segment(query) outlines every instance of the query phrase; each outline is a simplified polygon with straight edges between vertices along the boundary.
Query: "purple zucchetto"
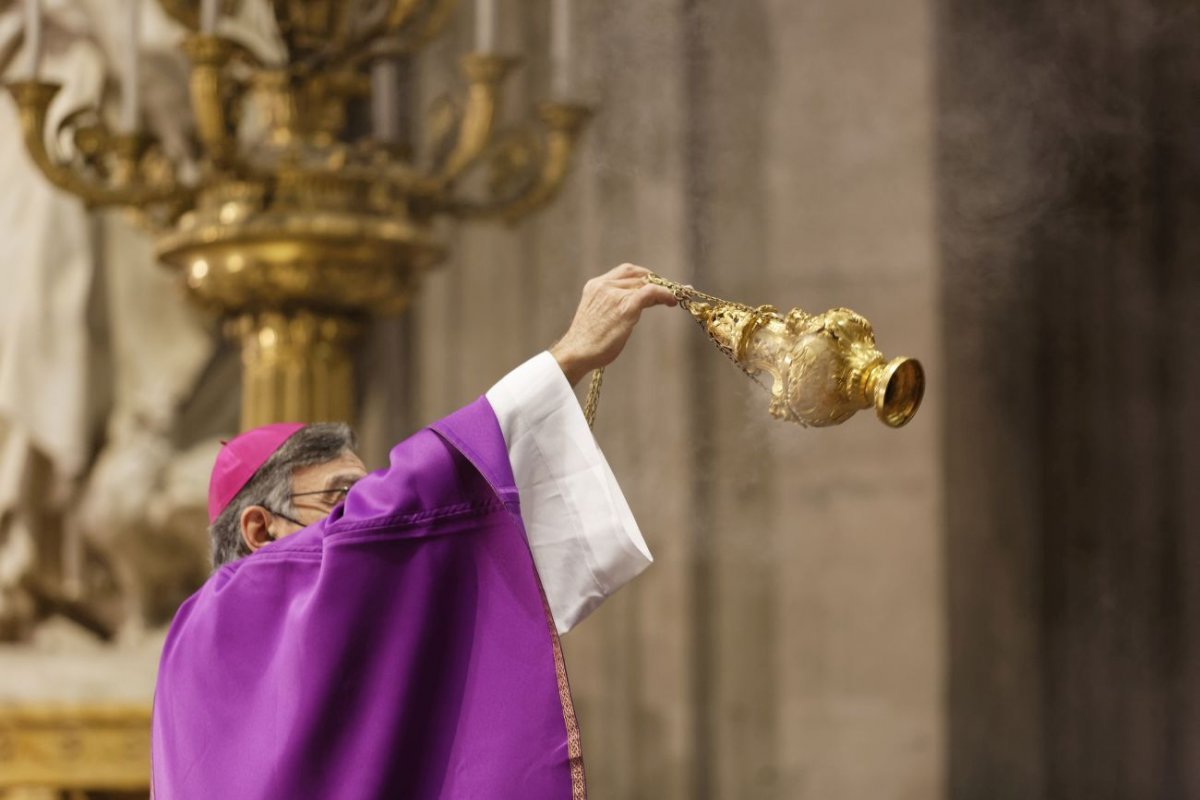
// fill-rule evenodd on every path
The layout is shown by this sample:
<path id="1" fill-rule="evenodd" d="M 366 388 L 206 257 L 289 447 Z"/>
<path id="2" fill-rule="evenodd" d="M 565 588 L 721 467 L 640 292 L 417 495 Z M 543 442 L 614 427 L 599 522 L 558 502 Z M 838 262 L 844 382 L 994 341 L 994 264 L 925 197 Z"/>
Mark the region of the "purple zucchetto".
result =
<path id="1" fill-rule="evenodd" d="M 208 512 L 210 525 L 216 520 L 237 494 L 272 455 L 294 434 L 306 426 L 301 423 L 275 423 L 254 428 L 239 435 L 225 444 L 218 454 L 211 474 L 208 498 Z"/>

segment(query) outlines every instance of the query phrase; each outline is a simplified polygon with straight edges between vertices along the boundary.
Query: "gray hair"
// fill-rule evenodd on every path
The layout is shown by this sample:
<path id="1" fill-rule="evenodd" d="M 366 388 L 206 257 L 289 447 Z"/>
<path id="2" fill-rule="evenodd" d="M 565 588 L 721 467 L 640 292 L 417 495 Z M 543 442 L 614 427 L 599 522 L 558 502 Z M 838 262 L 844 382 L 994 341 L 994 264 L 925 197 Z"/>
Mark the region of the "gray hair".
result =
<path id="1" fill-rule="evenodd" d="M 244 509 L 256 505 L 287 514 L 296 513 L 290 498 L 293 472 L 300 468 L 332 461 L 356 449 L 356 438 L 350 427 L 344 423 L 318 423 L 308 425 L 295 433 L 259 468 L 209 527 L 213 569 L 251 553 L 242 536 L 241 516 Z"/>

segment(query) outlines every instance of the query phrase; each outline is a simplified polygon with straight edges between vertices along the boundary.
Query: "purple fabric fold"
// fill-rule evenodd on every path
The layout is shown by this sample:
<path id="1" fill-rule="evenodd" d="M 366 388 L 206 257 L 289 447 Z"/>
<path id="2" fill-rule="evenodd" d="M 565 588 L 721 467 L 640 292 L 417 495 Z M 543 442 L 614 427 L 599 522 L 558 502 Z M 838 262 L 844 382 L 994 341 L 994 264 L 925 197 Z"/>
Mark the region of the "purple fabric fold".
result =
<path id="1" fill-rule="evenodd" d="M 163 649 L 154 704 L 152 751 L 154 794 L 157 800 L 289 798 L 579 798 L 579 774 L 573 786 L 564 708 L 570 701 L 556 667 L 557 647 L 519 516 L 518 497 L 502 436 L 489 404 L 481 399 L 399 444 L 391 451 L 390 466 L 361 480 L 329 518 L 220 569 L 178 611 Z"/>

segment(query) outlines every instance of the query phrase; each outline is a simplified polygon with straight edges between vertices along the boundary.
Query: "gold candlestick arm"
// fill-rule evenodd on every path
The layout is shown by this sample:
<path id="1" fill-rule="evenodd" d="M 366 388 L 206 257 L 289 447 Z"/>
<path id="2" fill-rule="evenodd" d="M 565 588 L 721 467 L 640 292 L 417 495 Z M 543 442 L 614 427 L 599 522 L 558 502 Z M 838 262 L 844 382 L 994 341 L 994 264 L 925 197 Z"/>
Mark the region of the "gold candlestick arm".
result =
<path id="1" fill-rule="evenodd" d="M 160 6 L 166 15 L 188 29 L 195 30 L 199 28 L 200 21 L 199 16 L 199 3 L 194 0 L 158 0 Z"/>
<path id="2" fill-rule="evenodd" d="M 549 204 L 558 194 L 570 170 L 572 160 L 579 138 L 592 115 L 592 110 L 582 105 L 550 102 L 539 106 L 539 115 L 548 130 L 546 141 L 546 155 L 538 179 L 525 194 L 502 209 L 500 217 L 505 223 L 512 224 Z"/>
<path id="3" fill-rule="evenodd" d="M 384 19 L 383 33 L 396 33 L 405 28 L 419 13 L 425 4 L 422 0 L 393 0 Z"/>
<path id="4" fill-rule="evenodd" d="M 478 160 L 489 144 L 500 100 L 500 90 L 505 77 L 519 64 L 519 59 L 484 53 L 472 53 L 463 57 L 461 64 L 463 72 L 469 82 L 466 104 L 459 126 L 457 141 L 428 183 L 427 191 L 436 192 L 443 190 Z"/>
<path id="5" fill-rule="evenodd" d="M 540 146 L 541 158 L 539 163 L 535 155 L 535 147 L 528 136 L 515 136 L 499 145 L 493 156 L 493 187 L 500 198 L 487 201 L 475 201 L 467 199 L 448 199 L 444 208 L 454 215 L 470 219 L 496 219 L 512 224 L 549 204 L 559 192 L 568 174 L 579 139 L 592 115 L 591 109 L 582 105 L 562 103 L 544 103 L 537 109 L 546 133 Z M 494 187 L 507 187 L 514 184 L 519 188 L 505 192 Z"/>
<path id="6" fill-rule="evenodd" d="M 381 37 L 398 38 L 408 50 L 414 50 L 438 36 L 453 17 L 453 13 L 458 5 L 458 0 L 394 0 L 378 25 L 367 27 L 355 34 L 350 41 L 351 49 L 347 51 L 351 57 L 355 56 L 353 49 L 358 43 Z"/>
<path id="7" fill-rule="evenodd" d="M 189 79 L 189 88 L 197 132 L 214 166 L 220 169 L 229 168 L 234 162 L 236 151 L 236 138 L 228 118 L 228 107 L 231 100 L 230 91 L 223 74 L 233 52 L 233 47 L 228 41 L 211 35 L 195 35 L 184 40 L 182 48 L 193 64 Z"/>
<path id="8" fill-rule="evenodd" d="M 388 18 L 385 35 L 400 35 L 401 40 L 412 50 L 420 47 L 437 37 L 451 20 L 460 0 L 416 0 L 415 7 L 409 14 L 394 13 Z M 399 4 L 411 3 L 413 0 L 399 0 Z"/>
<path id="9" fill-rule="evenodd" d="M 198 30 L 200 26 L 200 0 L 158 0 L 159 5 L 166 14 L 185 28 L 194 31 Z M 220 0 L 220 13 L 227 15 L 235 12 L 237 3 L 241 0 Z"/>
<path id="10" fill-rule="evenodd" d="M 192 190 L 177 183 L 173 169 L 155 148 L 153 140 L 144 134 L 110 134 L 100 121 L 75 128 L 76 156 L 73 161 L 54 152 L 47 146 L 46 131 L 50 105 L 61 89 L 59 84 L 37 81 L 21 81 L 9 84 L 9 89 L 17 104 L 24 143 L 30 158 L 52 184 L 78 197 L 90 207 L 126 205 L 144 209 L 150 206 L 186 206 L 193 194 Z M 87 109 L 68 114 L 60 128 L 69 127 L 86 115 L 99 119 L 99 115 Z M 156 169 L 146 170 L 147 155 Z"/>
<path id="11" fill-rule="evenodd" d="M 453 16 L 458 0 L 392 0 L 386 3 L 364 4 L 342 0 L 272 0 L 276 21 L 290 60 L 316 69 L 354 64 L 368 44 L 379 38 L 400 37 L 414 49 L 437 36 Z"/>
<path id="12" fill-rule="evenodd" d="M 365 22 L 360 20 L 358 26 L 343 25 L 329 43 L 307 63 L 316 71 L 333 68 L 357 69 L 383 51 L 398 50 L 407 53 L 413 53 L 439 33 L 452 16 L 458 0 L 392 0 L 386 7 L 378 6 Z"/>

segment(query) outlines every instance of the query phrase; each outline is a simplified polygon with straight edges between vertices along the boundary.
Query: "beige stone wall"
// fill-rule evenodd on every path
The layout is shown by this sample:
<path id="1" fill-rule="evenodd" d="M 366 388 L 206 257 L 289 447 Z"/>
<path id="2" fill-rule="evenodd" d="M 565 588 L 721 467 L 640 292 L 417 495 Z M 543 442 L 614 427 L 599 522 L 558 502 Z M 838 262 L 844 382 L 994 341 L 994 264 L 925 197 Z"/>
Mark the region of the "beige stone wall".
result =
<path id="1" fill-rule="evenodd" d="M 834 430 L 806 431 L 769 420 L 764 396 L 717 353 L 679 312 L 653 312 L 607 378 L 596 431 L 658 560 L 647 573 L 564 640 L 583 729 L 590 788 L 595 798 L 935 798 L 943 795 L 943 613 L 938 441 L 939 353 L 932 155 L 933 5 L 923 0 L 768 0 L 680 5 L 615 0 L 577 3 L 582 87 L 602 107 L 565 196 L 543 215 L 513 230 L 464 226 L 448 231 L 454 258 L 430 278 L 415 312 L 414 419 L 431 419 L 476 396 L 514 364 L 549 344 L 565 328 L 585 277 L 627 260 L 743 301 L 807 308 L 849 305 L 874 321 L 884 352 L 921 356 L 932 380 L 926 407 L 907 429 L 892 432 L 865 414 Z M 446 85 L 455 58 L 470 42 L 469 8 L 458 35 L 440 43 L 420 71 L 425 98 Z M 545 52 L 543 5 L 509 16 L 503 41 L 528 52 Z M 519 112 L 544 88 L 540 79 L 528 79 L 510 98 Z"/>

